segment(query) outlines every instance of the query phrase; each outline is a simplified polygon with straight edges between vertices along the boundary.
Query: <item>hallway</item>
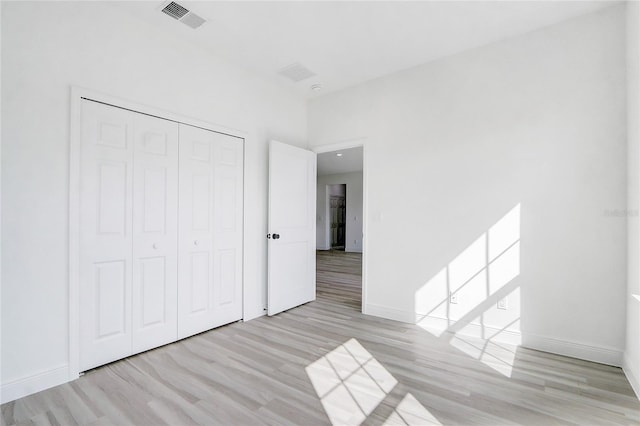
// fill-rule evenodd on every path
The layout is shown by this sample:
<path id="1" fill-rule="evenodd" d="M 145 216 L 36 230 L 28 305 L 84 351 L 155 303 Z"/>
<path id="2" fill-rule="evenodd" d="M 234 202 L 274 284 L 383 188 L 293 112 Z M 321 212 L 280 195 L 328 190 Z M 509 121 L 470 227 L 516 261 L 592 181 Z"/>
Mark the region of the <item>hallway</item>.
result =
<path id="1" fill-rule="evenodd" d="M 362 267 L 362 254 L 337 250 L 316 251 L 316 275 L 317 297 L 331 302 L 345 305 L 361 311 Z"/>

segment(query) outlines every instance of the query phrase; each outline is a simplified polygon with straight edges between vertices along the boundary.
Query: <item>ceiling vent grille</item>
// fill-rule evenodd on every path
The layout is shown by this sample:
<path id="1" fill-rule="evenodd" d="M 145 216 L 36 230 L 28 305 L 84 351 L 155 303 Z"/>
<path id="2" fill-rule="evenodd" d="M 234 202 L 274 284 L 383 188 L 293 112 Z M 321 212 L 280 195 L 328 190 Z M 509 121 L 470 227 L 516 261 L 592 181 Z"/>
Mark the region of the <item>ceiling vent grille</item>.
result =
<path id="1" fill-rule="evenodd" d="M 182 6 L 174 2 L 171 2 L 163 8 L 162 12 L 178 20 L 185 16 L 190 11 Z"/>
<path id="2" fill-rule="evenodd" d="M 295 82 L 299 82 L 309 78 L 315 76 L 316 74 L 307 68 L 302 65 L 298 63 L 293 64 L 279 70 L 279 74 L 290 79 Z"/>
<path id="3" fill-rule="evenodd" d="M 172 1 L 165 6 L 162 10 L 162 12 L 175 19 L 194 29 L 200 27 L 206 20 L 198 15 L 192 12 L 188 9 L 177 3 Z"/>

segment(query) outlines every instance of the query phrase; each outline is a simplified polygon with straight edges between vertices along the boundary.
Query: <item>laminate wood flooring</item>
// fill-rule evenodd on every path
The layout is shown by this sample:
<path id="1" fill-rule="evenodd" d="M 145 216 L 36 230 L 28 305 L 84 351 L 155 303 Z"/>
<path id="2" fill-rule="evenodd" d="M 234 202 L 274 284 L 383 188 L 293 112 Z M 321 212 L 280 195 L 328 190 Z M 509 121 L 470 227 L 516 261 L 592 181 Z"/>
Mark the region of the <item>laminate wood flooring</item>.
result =
<path id="1" fill-rule="evenodd" d="M 621 369 L 532 350 L 456 336 L 437 337 L 417 326 L 361 315 L 360 287 L 361 255 L 334 251 L 318 253 L 317 300 L 273 317 L 263 317 L 244 323 L 236 323 L 92 370 L 75 381 L 2 405 L 2 425 L 45 425 L 192 425 L 196 424 L 245 425 L 405 424 L 484 425 L 605 425 L 640 424 L 640 405 Z"/>

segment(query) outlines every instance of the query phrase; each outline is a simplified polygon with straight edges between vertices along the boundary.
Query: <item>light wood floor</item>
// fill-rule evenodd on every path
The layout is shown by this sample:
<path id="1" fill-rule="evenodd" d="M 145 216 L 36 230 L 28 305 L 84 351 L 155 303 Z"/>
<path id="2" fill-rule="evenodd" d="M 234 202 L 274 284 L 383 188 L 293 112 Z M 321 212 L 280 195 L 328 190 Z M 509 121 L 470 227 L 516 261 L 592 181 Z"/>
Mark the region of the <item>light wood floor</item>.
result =
<path id="1" fill-rule="evenodd" d="M 171 425 L 211 424 L 236 425 L 321 425 L 333 422 L 343 424 L 397 424 L 492 425 L 515 424 L 538 425 L 567 424 L 589 425 L 640 424 L 640 404 L 620 369 L 526 349 L 465 340 L 476 352 L 452 344 L 453 340 L 439 338 L 416 326 L 360 315 L 360 255 L 340 252 L 318 252 L 318 297 L 316 301 L 278 315 L 230 325 L 90 371 L 76 381 L 2 405 L 2 424 Z"/>

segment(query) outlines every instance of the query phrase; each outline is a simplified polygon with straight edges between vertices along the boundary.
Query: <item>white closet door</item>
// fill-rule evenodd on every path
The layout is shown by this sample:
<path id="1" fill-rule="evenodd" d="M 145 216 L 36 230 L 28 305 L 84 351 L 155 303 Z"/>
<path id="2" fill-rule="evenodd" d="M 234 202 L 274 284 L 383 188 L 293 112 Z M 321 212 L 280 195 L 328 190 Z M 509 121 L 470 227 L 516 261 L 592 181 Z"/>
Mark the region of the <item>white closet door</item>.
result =
<path id="1" fill-rule="evenodd" d="M 179 248 L 178 337 L 183 338 L 242 318 L 242 181 L 243 147 L 240 139 L 181 124 L 179 140 L 179 183 Z"/>
<path id="2" fill-rule="evenodd" d="M 215 326 L 226 324 L 242 319 L 243 315 L 242 307 L 243 287 L 242 265 L 243 245 L 243 159 L 244 153 L 242 139 L 214 132 L 214 197 L 213 220 L 214 231 L 213 246 L 214 250 L 213 265 L 214 276 L 213 285 L 213 317 Z"/>
<path id="3" fill-rule="evenodd" d="M 178 123 L 144 115 L 133 113 L 134 119 L 133 229 L 133 310 L 133 353 L 141 352 L 177 340 L 177 253 L 178 173 Z"/>
<path id="4" fill-rule="evenodd" d="M 81 189 L 80 238 L 81 249 L 80 262 L 80 366 L 83 371 L 129 355 L 132 349 L 131 310 L 132 224 L 133 132 L 130 112 L 89 101 L 82 101 Z"/>

